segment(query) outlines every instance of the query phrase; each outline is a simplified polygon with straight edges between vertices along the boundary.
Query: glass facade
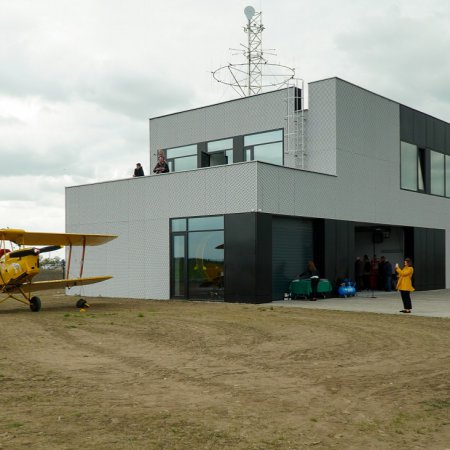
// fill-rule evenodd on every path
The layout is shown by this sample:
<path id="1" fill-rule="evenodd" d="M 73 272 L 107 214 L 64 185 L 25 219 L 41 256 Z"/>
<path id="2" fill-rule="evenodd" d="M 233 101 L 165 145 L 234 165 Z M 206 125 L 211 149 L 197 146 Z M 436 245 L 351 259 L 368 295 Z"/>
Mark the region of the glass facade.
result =
<path id="1" fill-rule="evenodd" d="M 404 189 L 413 190 L 417 190 L 418 184 L 418 154 L 416 146 L 405 142 L 401 142 L 401 187 Z"/>
<path id="2" fill-rule="evenodd" d="M 450 197 L 450 157 L 439 152 L 430 149 L 420 148 L 415 145 L 405 142 L 401 142 L 400 152 L 401 170 L 401 188 L 403 189 L 421 192 L 433 195 Z"/>
<path id="3" fill-rule="evenodd" d="M 209 167 L 213 166 L 231 164 L 235 162 L 256 160 L 279 165 L 283 165 L 283 129 L 269 131 L 242 136 L 235 136 L 213 141 L 204 142 L 173 148 L 164 149 L 170 172 L 175 172 L 195 169 L 199 167 Z"/>
<path id="4" fill-rule="evenodd" d="M 245 160 L 256 160 L 279 165 L 283 165 L 283 134 L 282 130 L 271 131 L 244 136 Z"/>
<path id="5" fill-rule="evenodd" d="M 188 170 L 197 169 L 197 145 L 189 145 L 187 146 L 179 147 L 168 149 L 165 151 L 167 163 L 168 163 L 170 172 L 174 172 Z"/>
<path id="6" fill-rule="evenodd" d="M 171 219 L 171 229 L 172 233 L 171 240 L 172 245 L 171 258 L 172 275 L 171 280 L 171 291 L 174 298 L 204 299 L 211 300 L 223 300 L 224 296 L 224 216 L 208 216 L 202 217 L 175 219 Z"/>
<path id="7" fill-rule="evenodd" d="M 172 260 L 173 276 L 174 281 L 173 286 L 173 292 L 175 297 L 184 297 L 186 292 L 185 285 L 186 274 L 185 265 L 185 235 L 175 235 L 173 238 L 173 256 Z"/>

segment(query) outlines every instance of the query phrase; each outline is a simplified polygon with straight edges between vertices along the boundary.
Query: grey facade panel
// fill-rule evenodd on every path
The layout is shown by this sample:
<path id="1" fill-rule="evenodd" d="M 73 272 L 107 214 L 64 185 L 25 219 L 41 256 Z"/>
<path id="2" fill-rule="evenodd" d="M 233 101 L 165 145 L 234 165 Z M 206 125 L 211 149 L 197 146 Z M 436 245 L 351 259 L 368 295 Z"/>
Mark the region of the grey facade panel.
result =
<path id="1" fill-rule="evenodd" d="M 336 79 L 329 79 L 309 85 L 309 109 L 307 112 L 305 124 L 305 167 L 309 170 L 328 174 L 335 175 L 337 170 L 336 151 L 337 128 L 336 117 Z"/>

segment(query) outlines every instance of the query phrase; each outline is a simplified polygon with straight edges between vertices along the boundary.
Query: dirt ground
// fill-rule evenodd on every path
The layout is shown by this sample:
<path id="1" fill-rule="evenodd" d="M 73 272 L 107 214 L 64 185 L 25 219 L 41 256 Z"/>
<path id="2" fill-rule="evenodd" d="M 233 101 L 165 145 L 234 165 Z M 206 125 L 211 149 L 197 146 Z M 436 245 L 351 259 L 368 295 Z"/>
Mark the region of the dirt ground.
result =
<path id="1" fill-rule="evenodd" d="M 42 293 L 43 309 L 37 314 L 15 301 L 0 304 L 0 449 L 97 449 L 156 449 L 163 450 L 240 449 L 244 450 L 295 449 L 450 449 L 450 319 L 356 313 L 251 305 L 191 302 L 91 299 L 92 307 L 82 313 L 74 307 L 75 299 L 61 293 Z"/>

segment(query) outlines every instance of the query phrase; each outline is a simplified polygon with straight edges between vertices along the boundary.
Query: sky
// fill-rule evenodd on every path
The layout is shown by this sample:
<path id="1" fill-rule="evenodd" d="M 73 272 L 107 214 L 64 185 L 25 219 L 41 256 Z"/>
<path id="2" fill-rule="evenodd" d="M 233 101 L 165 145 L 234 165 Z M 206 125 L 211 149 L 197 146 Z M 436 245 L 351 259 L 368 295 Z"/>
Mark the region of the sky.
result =
<path id="1" fill-rule="evenodd" d="M 149 118 L 239 97 L 234 90 L 213 80 L 213 70 L 230 63 L 244 62 L 243 56 L 232 50 L 246 42 L 244 8 L 249 5 L 262 12 L 263 48 L 276 50 L 267 60 L 294 68 L 297 77 L 309 82 L 336 76 L 403 104 L 450 122 L 450 4 L 447 0 L 316 0 L 309 2 L 298 0 L 194 0 L 76 0 L 0 0 L 0 228 L 20 228 L 31 231 L 65 232 L 65 187 L 130 177 L 138 161 L 149 174 Z"/>

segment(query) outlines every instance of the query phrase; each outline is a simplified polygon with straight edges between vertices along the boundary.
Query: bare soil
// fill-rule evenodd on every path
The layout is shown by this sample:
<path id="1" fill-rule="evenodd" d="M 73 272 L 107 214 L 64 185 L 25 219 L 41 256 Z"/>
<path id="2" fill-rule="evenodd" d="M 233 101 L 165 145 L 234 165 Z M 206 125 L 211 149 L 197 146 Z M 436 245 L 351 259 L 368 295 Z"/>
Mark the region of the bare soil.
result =
<path id="1" fill-rule="evenodd" d="M 17 302 L 0 304 L 0 449 L 154 449 L 163 450 L 240 449 L 244 450 L 297 449 L 450 449 L 450 320 L 402 315 L 397 316 L 237 304 L 113 299 L 91 299 L 92 306 L 83 313 L 74 307 L 75 298 L 58 293 L 42 293 L 43 309 L 35 314 Z"/>

